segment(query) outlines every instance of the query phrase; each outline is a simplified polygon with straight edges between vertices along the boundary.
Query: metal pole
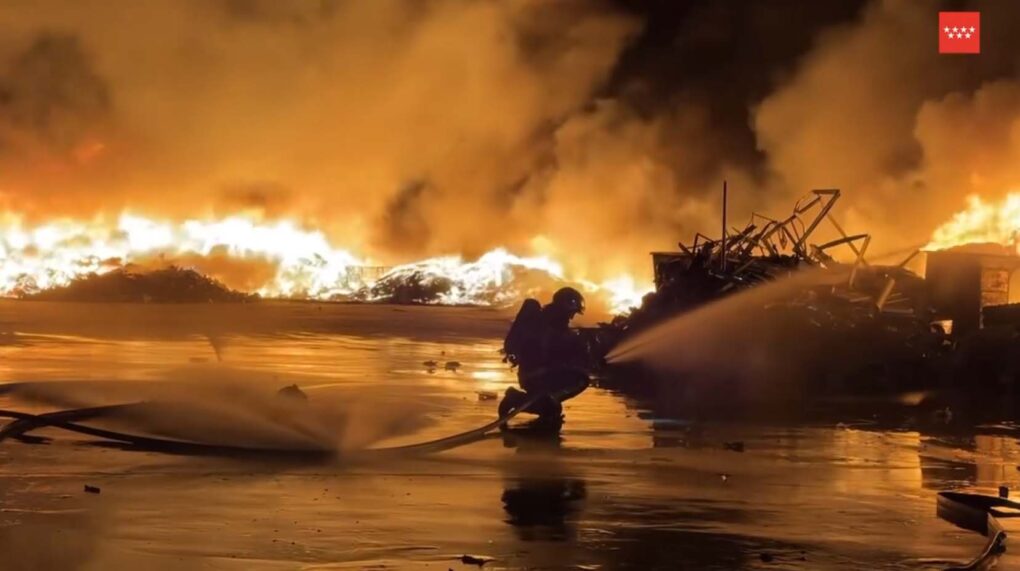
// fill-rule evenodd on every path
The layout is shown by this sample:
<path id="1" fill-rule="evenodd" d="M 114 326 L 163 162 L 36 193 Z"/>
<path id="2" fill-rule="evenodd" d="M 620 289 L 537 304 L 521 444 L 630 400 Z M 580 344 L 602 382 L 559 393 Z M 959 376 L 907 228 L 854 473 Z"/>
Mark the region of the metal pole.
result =
<path id="1" fill-rule="evenodd" d="M 722 231 L 720 260 L 721 271 L 725 273 L 727 265 L 726 255 L 727 247 L 727 183 L 724 179 L 722 199 Z"/>

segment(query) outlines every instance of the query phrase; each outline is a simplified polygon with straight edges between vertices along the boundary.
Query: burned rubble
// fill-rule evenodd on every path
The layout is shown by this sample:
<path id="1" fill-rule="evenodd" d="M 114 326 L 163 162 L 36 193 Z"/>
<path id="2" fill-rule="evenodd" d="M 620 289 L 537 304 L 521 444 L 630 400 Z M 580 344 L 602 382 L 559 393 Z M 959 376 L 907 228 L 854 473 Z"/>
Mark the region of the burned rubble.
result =
<path id="1" fill-rule="evenodd" d="M 732 398 L 728 390 L 751 375 L 761 384 L 799 387 L 791 393 L 875 393 L 949 387 L 971 381 L 992 387 L 1012 383 L 1020 370 L 1012 355 L 1020 346 L 1020 305 L 1008 305 L 1008 282 L 1012 271 L 1020 266 L 1020 257 L 955 251 L 911 252 L 889 265 L 868 260 L 869 233 L 848 234 L 832 214 L 841 192 L 835 189 L 811 191 L 786 218 L 774 218 L 755 213 L 745 227 L 729 228 L 717 239 L 698 234 L 691 243 L 679 243 L 677 252 L 652 252 L 655 287 L 630 314 L 582 331 L 594 362 L 603 369 L 611 385 L 614 373 L 624 370 L 633 379 L 635 365 L 607 362 L 607 356 L 678 316 L 689 316 L 690 326 L 671 329 L 668 350 L 684 357 L 682 368 L 688 377 L 715 387 L 721 398 Z M 712 302 L 748 293 L 726 313 L 711 314 Z M 927 271 L 924 279 L 906 267 L 921 254 L 926 255 Z M 704 356 L 722 346 L 724 355 Z M 818 242 L 823 232 L 832 237 Z"/>

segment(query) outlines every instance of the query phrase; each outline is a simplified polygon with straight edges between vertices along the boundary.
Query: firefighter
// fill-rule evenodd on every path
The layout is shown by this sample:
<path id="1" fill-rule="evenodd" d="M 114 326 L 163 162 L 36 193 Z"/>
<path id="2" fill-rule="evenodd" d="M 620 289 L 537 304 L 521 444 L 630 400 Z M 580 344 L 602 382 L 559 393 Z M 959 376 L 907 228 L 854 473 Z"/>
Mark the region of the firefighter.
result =
<path id="1" fill-rule="evenodd" d="M 518 380 L 521 390 L 513 387 L 508 388 L 499 406 L 500 418 L 535 398 L 539 399 L 523 411 L 538 415 L 541 422 L 557 426 L 562 423 L 562 402 L 583 392 L 589 384 L 587 369 L 587 352 L 581 339 L 568 325 L 576 315 L 583 314 L 585 307 L 584 299 L 580 292 L 570 287 L 564 287 L 555 292 L 551 302 L 543 307 L 533 298 L 524 301 L 504 341 L 505 360 L 517 369 Z"/>

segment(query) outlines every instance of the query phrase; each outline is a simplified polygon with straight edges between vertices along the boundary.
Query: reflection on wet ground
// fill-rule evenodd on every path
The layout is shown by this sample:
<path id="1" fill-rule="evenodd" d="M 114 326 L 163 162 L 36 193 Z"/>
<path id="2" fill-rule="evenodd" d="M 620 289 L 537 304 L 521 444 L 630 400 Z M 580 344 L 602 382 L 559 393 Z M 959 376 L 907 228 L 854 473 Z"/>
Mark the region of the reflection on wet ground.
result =
<path id="1" fill-rule="evenodd" d="M 594 388 L 566 405 L 567 423 L 557 438 L 518 430 L 437 455 L 372 462 L 309 464 L 164 455 L 93 446 L 88 438 L 47 431 L 55 439 L 47 445 L 0 442 L 0 548 L 6 569 L 478 569 L 461 561 L 463 554 L 493 559 L 485 569 L 941 569 L 974 556 L 985 540 L 935 518 L 935 491 L 951 488 L 988 492 L 1020 482 L 1017 426 L 1001 422 L 977 426 L 906 409 L 880 417 L 853 413 L 795 422 L 755 420 L 700 421 L 664 415 L 653 400 L 636 400 L 617 391 Z M 167 309 L 105 306 L 115 334 L 80 316 L 101 316 L 100 307 L 0 304 L 0 322 L 17 325 L 0 332 L 0 382 L 65 380 L 103 392 L 101 381 L 144 383 L 162 380 L 241 379 L 269 391 L 296 382 L 314 399 L 383 391 L 413 404 L 405 414 L 426 416 L 430 423 L 383 444 L 415 442 L 476 427 L 494 418 L 496 401 L 479 399 L 478 392 L 501 391 L 514 381 L 496 351 L 506 315 L 480 310 L 419 308 L 396 314 L 386 307 L 332 306 L 259 308 L 260 315 L 216 322 L 222 362 L 216 357 L 203 307 L 178 307 L 172 326 L 159 326 Z M 6 397 L 0 398 L 1 408 L 38 407 Z M 196 313 L 196 327 L 188 331 L 187 312 Z M 1007 554 L 999 568 L 1020 565 Z M 83 493 L 85 484 L 100 487 L 101 494 Z M 440 365 L 455 360 L 462 366 L 450 371 Z M 429 322 L 412 335 L 416 322 Z"/>

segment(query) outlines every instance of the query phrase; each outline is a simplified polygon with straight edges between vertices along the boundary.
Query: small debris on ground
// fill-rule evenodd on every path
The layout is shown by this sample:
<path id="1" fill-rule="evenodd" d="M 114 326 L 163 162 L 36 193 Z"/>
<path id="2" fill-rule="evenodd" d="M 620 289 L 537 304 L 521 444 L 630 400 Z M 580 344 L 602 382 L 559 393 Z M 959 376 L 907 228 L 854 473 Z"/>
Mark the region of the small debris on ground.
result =
<path id="1" fill-rule="evenodd" d="M 720 477 L 723 482 L 729 481 L 728 480 L 730 477 L 730 475 L 725 473 L 723 473 L 719 475 L 721 476 Z"/>
<path id="2" fill-rule="evenodd" d="M 494 400 L 498 398 L 498 393 L 491 391 L 477 391 L 478 400 L 483 401 Z"/>
<path id="3" fill-rule="evenodd" d="M 761 553 L 759 556 L 760 560 L 765 563 L 770 563 L 774 561 L 774 556 L 768 553 Z"/>
<path id="4" fill-rule="evenodd" d="M 444 369 L 451 371 L 457 371 L 461 367 L 461 363 L 456 361 L 449 361 L 445 363 Z"/>
<path id="5" fill-rule="evenodd" d="M 438 366 L 438 362 L 433 360 L 427 360 L 422 363 L 426 368 L 432 369 L 437 367 Z"/>
<path id="6" fill-rule="evenodd" d="M 745 452 L 745 445 L 743 441 L 733 441 L 731 442 L 723 442 L 724 449 L 737 452 Z"/>
<path id="7" fill-rule="evenodd" d="M 1000 485 L 998 489 L 999 497 L 1002 498 L 1008 498 L 1009 496 L 1009 487 L 1004 485 Z"/>
<path id="8" fill-rule="evenodd" d="M 466 554 L 461 557 L 461 561 L 463 564 L 476 565 L 481 567 L 490 562 L 494 560 L 494 559 L 490 557 L 471 555 Z"/>
<path id="9" fill-rule="evenodd" d="M 89 493 L 96 494 L 100 494 L 102 490 L 98 487 L 89 485 L 85 484 L 87 485 L 84 485 L 84 492 Z"/>
<path id="10" fill-rule="evenodd" d="M 277 396 L 280 397 L 307 401 L 308 399 L 307 395 L 295 384 L 281 388 L 277 393 Z"/>

